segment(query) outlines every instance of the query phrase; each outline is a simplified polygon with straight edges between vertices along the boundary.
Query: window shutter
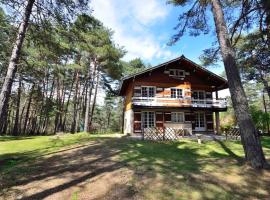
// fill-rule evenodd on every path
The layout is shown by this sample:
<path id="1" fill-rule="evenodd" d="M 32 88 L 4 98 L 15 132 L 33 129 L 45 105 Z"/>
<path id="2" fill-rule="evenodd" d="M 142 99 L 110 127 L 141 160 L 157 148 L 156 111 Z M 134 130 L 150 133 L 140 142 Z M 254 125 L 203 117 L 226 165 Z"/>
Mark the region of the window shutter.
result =
<path id="1" fill-rule="evenodd" d="M 164 88 L 157 87 L 156 90 L 156 97 L 163 97 L 163 92 Z"/>
<path id="2" fill-rule="evenodd" d="M 135 86 L 134 89 L 134 97 L 141 97 L 141 86 Z"/>
<path id="3" fill-rule="evenodd" d="M 212 99 L 212 93 L 210 92 L 206 92 L 206 99 Z"/>
<path id="4" fill-rule="evenodd" d="M 165 113 L 164 114 L 165 122 L 171 122 L 171 112 L 167 112 Z"/>
<path id="5" fill-rule="evenodd" d="M 141 132 L 141 112 L 134 112 L 134 132 Z"/>
<path id="6" fill-rule="evenodd" d="M 185 113 L 185 122 L 191 122 L 192 120 L 191 113 Z"/>
<path id="7" fill-rule="evenodd" d="M 156 127 L 163 127 L 163 113 L 161 112 L 156 112 Z"/>
<path id="8" fill-rule="evenodd" d="M 171 92 L 170 88 L 165 88 L 164 91 L 164 97 L 169 98 L 170 98 L 171 94 Z"/>

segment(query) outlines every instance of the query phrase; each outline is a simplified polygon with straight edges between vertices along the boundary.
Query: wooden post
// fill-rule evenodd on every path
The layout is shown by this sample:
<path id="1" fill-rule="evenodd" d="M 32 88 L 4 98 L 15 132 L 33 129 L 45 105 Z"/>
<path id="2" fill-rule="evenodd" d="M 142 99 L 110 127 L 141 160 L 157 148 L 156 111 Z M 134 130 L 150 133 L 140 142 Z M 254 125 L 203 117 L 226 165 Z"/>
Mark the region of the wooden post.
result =
<path id="1" fill-rule="evenodd" d="M 215 127 L 216 131 L 215 129 L 217 135 L 218 134 L 220 133 L 220 120 L 219 113 L 217 110 L 215 113 Z M 216 100 L 218 100 L 218 91 L 215 91 Z"/>

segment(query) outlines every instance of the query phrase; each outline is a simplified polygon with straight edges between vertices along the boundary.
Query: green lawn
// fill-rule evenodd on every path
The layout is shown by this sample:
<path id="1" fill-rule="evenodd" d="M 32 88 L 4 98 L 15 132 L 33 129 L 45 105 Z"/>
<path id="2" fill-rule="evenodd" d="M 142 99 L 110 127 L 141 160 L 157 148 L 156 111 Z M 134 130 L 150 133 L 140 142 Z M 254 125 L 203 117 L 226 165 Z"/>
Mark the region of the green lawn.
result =
<path id="1" fill-rule="evenodd" d="M 85 143 L 95 139 L 110 137 L 110 138 L 115 137 L 120 137 L 120 134 L 102 134 L 94 135 L 86 133 L 80 133 L 78 134 L 68 134 L 57 136 L 38 136 L 26 137 L 0 136 L 0 169 L 2 172 L 8 170 L 12 170 L 12 168 L 21 162 L 28 161 L 47 154 L 52 153 L 66 146 L 76 145 Z"/>
<path id="2" fill-rule="evenodd" d="M 85 143 L 90 144 L 92 154 L 86 154 L 85 156 L 100 158 L 109 154 L 99 151 L 117 152 L 117 157 L 112 157 L 117 162 L 121 163 L 134 173 L 130 178 L 129 182 L 120 187 L 127 187 L 130 195 L 138 195 L 140 199 L 269 199 L 270 195 L 270 175 L 269 171 L 257 171 L 252 169 L 243 163 L 243 152 L 242 147 L 239 141 L 207 141 L 200 145 L 195 141 L 185 139 L 174 142 L 156 142 L 133 140 L 124 137 L 120 138 L 120 135 L 91 135 L 84 133 L 62 136 L 58 139 L 52 136 L 36 137 L 24 137 L 16 139 L 8 137 L 0 138 L 0 160 L 2 160 L 1 169 L 7 177 L 13 176 L 20 177 L 18 173 L 31 174 L 35 169 L 32 164 L 28 164 L 31 170 L 18 172 L 20 165 L 28 161 L 61 149 L 65 146 Z M 262 142 L 266 156 L 269 161 L 270 155 L 270 138 L 263 137 Z M 95 142 L 99 144 L 99 150 L 91 146 L 91 142 Z"/>

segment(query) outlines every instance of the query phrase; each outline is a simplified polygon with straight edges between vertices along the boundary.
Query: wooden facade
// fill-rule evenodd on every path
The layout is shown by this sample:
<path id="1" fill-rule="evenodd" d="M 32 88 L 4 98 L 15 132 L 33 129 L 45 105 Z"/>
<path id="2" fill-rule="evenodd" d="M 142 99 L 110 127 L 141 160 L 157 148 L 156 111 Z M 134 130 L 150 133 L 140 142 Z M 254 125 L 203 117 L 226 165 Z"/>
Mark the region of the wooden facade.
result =
<path id="1" fill-rule="evenodd" d="M 217 120 L 218 113 L 227 109 L 226 100 L 224 99 L 212 98 L 217 91 L 228 88 L 227 81 L 182 56 L 178 58 L 146 70 L 123 79 L 119 94 L 125 98 L 124 113 L 125 111 L 124 121 L 125 133 L 141 133 L 143 128 L 156 127 L 168 127 L 178 129 L 186 129 L 191 133 L 196 131 L 203 132 L 214 132 L 214 119 L 214 113 Z"/>

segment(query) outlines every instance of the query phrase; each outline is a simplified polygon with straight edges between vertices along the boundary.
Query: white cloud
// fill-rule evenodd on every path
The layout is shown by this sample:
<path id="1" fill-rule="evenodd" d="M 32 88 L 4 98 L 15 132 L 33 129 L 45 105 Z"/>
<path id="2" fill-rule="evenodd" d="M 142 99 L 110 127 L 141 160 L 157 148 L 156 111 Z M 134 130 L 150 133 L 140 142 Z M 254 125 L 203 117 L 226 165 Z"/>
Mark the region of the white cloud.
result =
<path id="1" fill-rule="evenodd" d="M 168 13 L 166 8 L 164 4 L 165 1 L 151 0 L 146 0 L 148 1 L 142 0 L 132 0 L 134 1 L 130 1 L 130 8 L 133 13 L 133 16 L 139 21 L 143 24 L 147 24 L 157 20 L 158 19 L 162 18 L 167 16 Z"/>
<path id="2" fill-rule="evenodd" d="M 94 10 L 93 15 L 103 22 L 105 26 L 111 28 L 114 32 L 114 38 L 115 42 L 124 47 L 128 52 L 124 58 L 125 60 L 129 60 L 134 58 L 139 57 L 148 62 L 154 59 L 169 59 L 177 56 L 168 49 L 170 48 L 163 44 L 167 42 L 167 41 L 158 36 L 155 36 L 153 32 L 151 31 L 153 26 L 166 18 L 170 10 L 163 0 L 150 0 L 146 1 L 142 0 L 133 0 L 129 1 L 123 0 L 93 0 L 91 4 Z"/>

